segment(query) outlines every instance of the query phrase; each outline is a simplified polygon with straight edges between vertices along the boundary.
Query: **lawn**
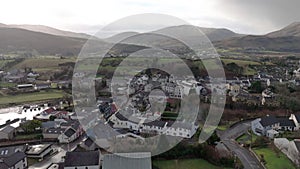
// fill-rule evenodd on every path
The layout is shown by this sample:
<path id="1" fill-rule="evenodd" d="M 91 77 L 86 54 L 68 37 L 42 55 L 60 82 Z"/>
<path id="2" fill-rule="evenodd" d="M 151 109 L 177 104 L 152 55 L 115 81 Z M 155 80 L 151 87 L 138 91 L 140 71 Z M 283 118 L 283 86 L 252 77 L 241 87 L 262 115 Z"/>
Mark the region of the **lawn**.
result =
<path id="1" fill-rule="evenodd" d="M 219 167 L 212 164 L 202 159 L 188 159 L 186 160 L 161 160 L 153 161 L 153 165 L 159 168 L 160 169 L 222 169 L 222 167 Z"/>
<path id="2" fill-rule="evenodd" d="M 277 156 L 275 152 L 270 148 L 256 148 L 254 149 L 253 149 L 260 158 L 261 154 L 263 155 L 266 162 L 266 164 L 265 166 L 269 169 L 295 169 L 294 165 L 292 163 L 283 153 L 279 152 Z"/>
<path id="3" fill-rule="evenodd" d="M 61 98 L 64 96 L 64 92 L 56 90 L 51 90 L 49 91 L 45 91 L 30 93 L 26 93 L 17 95 L 9 96 L 0 96 L 0 105 L 12 103 L 19 103 L 30 102 L 46 100 L 56 99 Z"/>

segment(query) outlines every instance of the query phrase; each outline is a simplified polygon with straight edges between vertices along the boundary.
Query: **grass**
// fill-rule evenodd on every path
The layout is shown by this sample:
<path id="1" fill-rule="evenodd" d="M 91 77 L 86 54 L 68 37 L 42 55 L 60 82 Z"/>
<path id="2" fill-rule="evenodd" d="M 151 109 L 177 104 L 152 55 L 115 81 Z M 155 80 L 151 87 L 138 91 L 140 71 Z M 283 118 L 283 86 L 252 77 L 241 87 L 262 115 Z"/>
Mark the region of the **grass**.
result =
<path id="1" fill-rule="evenodd" d="M 24 134 L 20 135 L 21 134 L 16 135 L 15 139 L 21 139 L 19 140 L 26 139 L 37 139 L 42 138 L 42 134 L 40 133 L 33 133 L 35 134 L 30 134 L 22 135 Z"/>
<path id="2" fill-rule="evenodd" d="M 224 63 L 225 64 L 234 63 L 238 65 L 244 67 L 242 66 L 253 65 L 261 65 L 259 62 L 247 60 L 232 59 L 227 59 L 223 58 L 221 59 Z"/>
<path id="3" fill-rule="evenodd" d="M 251 140 L 252 138 L 252 143 L 254 143 L 258 137 L 258 136 L 254 134 L 251 132 L 252 137 L 248 134 L 244 134 L 237 138 L 236 140 L 240 143 L 247 144 L 251 144 Z"/>
<path id="4" fill-rule="evenodd" d="M 160 169 L 222 169 L 222 167 L 216 166 L 202 159 L 188 159 L 184 160 L 161 160 L 153 161 L 153 165 L 159 168 Z"/>
<path id="5" fill-rule="evenodd" d="M 0 98 L 0 105 L 13 103 L 17 104 L 18 103 L 30 102 L 46 100 L 56 99 L 61 98 L 64 96 L 64 92 L 57 90 L 52 90 L 48 91 L 44 91 L 32 93 L 26 93 L 17 95 L 5 96 L 6 97 L 2 96 Z"/>
<path id="6" fill-rule="evenodd" d="M 14 87 L 18 84 L 15 83 L 3 82 L 0 82 L 0 88 L 3 88 Z"/>
<path id="7" fill-rule="evenodd" d="M 263 155 L 266 162 L 266 164 L 265 166 L 269 169 L 295 169 L 294 165 L 293 164 L 283 153 L 280 152 L 279 151 L 277 155 L 276 152 L 270 148 L 257 148 L 253 149 L 255 152 L 259 157 L 262 155 Z"/>
<path id="8" fill-rule="evenodd" d="M 59 59 L 61 58 L 32 58 L 26 59 L 20 63 L 19 63 L 14 66 L 13 65 L 13 69 L 21 69 L 26 67 L 30 67 L 34 69 L 44 71 L 48 68 L 52 69 L 58 67 L 59 65 L 60 64 L 68 62 L 74 62 L 76 61 L 75 58 L 71 57 L 73 58 Z"/>
<path id="9" fill-rule="evenodd" d="M 34 158 L 27 158 L 28 164 L 28 166 L 30 166 L 39 162 L 39 160 Z"/>

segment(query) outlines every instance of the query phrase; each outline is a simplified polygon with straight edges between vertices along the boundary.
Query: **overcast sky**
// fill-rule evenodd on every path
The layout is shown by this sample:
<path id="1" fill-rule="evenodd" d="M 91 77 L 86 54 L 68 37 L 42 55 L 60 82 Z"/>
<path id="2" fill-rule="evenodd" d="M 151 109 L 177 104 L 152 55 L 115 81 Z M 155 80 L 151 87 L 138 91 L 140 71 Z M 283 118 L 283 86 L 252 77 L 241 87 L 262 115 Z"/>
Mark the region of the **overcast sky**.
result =
<path id="1" fill-rule="evenodd" d="M 36 24 L 45 25 L 61 29 L 79 32 L 94 33 L 105 25 L 123 17 L 135 14 L 146 13 L 159 13 L 171 15 L 181 18 L 194 25 L 205 27 L 210 27 L 227 28 L 239 33 L 254 34 L 264 34 L 281 28 L 295 21 L 300 21 L 300 14 L 299 10 L 300 4 L 300 0 L 146 0 L 89 0 L 79 1 L 71 0 L 1 0 L 0 23 L 9 24 Z"/>

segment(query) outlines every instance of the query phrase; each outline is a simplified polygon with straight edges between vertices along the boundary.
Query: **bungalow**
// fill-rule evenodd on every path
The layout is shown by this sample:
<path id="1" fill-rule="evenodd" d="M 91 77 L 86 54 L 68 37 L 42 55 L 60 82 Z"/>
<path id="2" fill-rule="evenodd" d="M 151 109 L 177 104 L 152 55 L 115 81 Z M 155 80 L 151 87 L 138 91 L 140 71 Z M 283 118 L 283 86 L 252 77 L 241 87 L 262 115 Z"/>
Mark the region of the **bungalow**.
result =
<path id="1" fill-rule="evenodd" d="M 280 128 L 280 123 L 278 119 L 274 116 L 268 116 L 260 118 L 259 118 L 251 122 L 251 127 L 253 132 L 257 135 L 262 135 L 266 136 L 268 130 L 276 130 Z"/>
<path id="2" fill-rule="evenodd" d="M 82 152 L 78 151 L 80 152 L 67 152 L 65 157 L 64 168 L 65 169 L 99 169 L 100 167 L 101 161 L 100 163 L 101 155 L 100 151 L 94 151 Z"/>

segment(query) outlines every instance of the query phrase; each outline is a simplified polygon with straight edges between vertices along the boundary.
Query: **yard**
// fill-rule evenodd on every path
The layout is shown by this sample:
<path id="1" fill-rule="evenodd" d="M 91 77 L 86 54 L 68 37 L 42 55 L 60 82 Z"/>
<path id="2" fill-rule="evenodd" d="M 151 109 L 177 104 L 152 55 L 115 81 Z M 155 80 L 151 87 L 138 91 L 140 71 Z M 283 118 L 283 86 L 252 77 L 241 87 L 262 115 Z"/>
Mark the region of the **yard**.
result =
<path id="1" fill-rule="evenodd" d="M 222 169 L 222 167 L 214 166 L 216 165 L 211 164 L 208 162 L 202 159 L 187 159 L 185 160 L 159 160 L 153 161 L 153 165 L 159 168 L 160 169 Z"/>
<path id="2" fill-rule="evenodd" d="M 66 94 L 62 91 L 56 90 L 48 90 L 50 91 L 45 91 L 30 93 L 21 94 L 8 96 L 0 96 L 0 105 L 16 103 L 15 104 L 21 103 L 38 101 L 56 99 L 61 98 Z"/>
<path id="3" fill-rule="evenodd" d="M 253 149 L 258 156 L 261 157 L 262 154 L 266 162 L 266 164 L 265 166 L 269 169 L 295 169 L 294 165 L 293 164 L 283 153 L 280 152 L 279 151 L 277 155 L 276 152 L 270 148 L 257 148 Z"/>

